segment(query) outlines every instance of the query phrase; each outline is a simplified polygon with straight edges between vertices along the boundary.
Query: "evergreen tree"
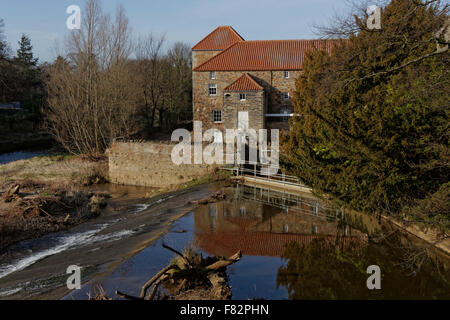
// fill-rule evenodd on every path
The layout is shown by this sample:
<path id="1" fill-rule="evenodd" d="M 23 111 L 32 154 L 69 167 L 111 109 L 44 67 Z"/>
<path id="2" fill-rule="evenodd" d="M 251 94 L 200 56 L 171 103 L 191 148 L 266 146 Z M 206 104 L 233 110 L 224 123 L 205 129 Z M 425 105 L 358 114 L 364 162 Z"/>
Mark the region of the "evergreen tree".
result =
<path id="1" fill-rule="evenodd" d="M 11 62 L 9 61 L 10 53 L 9 47 L 4 34 L 4 23 L 2 19 L 0 19 L 0 103 L 5 103 L 9 101 L 11 97 L 14 93 L 14 89 L 15 85 L 12 81 L 13 80 L 14 68 Z"/>
<path id="2" fill-rule="evenodd" d="M 310 53 L 304 65 L 304 71 L 297 81 L 294 103 L 295 109 L 300 116 L 293 119 L 290 132 L 283 145 L 284 163 L 289 170 L 320 193 L 326 194 L 339 203 L 360 211 L 372 213 L 398 214 L 405 208 L 439 190 L 447 209 L 438 212 L 439 217 L 427 217 L 429 211 L 423 213 L 425 219 L 450 220 L 448 183 L 450 175 L 449 160 L 449 95 L 448 84 L 450 79 L 448 50 L 437 53 L 435 35 L 448 16 L 435 6 L 412 0 L 393 0 L 383 9 L 381 30 L 368 30 L 360 23 L 360 31 L 336 47 L 330 55 L 320 52 Z"/>
<path id="3" fill-rule="evenodd" d="M 19 47 L 17 53 L 13 60 L 15 67 L 14 83 L 16 87 L 14 100 L 21 102 L 22 106 L 30 112 L 37 120 L 40 110 L 44 104 L 45 94 L 43 83 L 43 77 L 42 70 L 37 66 L 38 59 L 34 58 L 33 49 L 30 38 L 27 35 L 23 34 L 19 42 L 18 41 Z"/>
<path id="4" fill-rule="evenodd" d="M 8 56 L 9 55 L 7 42 L 6 42 L 4 34 L 4 24 L 3 19 L 0 19 L 0 59 L 6 59 Z"/>
<path id="5" fill-rule="evenodd" d="M 32 50 L 34 48 L 32 47 L 30 38 L 26 35 L 22 33 L 22 36 L 19 42 L 18 41 L 19 47 L 18 51 L 17 49 L 16 61 L 24 65 L 29 67 L 36 66 L 37 64 L 38 59 L 34 58 Z"/>

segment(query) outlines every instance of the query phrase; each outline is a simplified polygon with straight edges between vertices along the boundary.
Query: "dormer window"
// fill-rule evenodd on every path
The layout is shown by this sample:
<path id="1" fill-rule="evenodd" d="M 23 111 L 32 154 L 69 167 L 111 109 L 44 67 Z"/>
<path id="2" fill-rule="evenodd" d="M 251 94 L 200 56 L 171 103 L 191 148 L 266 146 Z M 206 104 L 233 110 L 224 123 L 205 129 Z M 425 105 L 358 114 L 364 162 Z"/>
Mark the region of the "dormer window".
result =
<path id="1" fill-rule="evenodd" d="M 215 80 L 216 79 L 216 75 L 215 71 L 211 71 L 210 74 L 210 78 L 211 80 Z"/>
<path id="2" fill-rule="evenodd" d="M 246 94 L 244 93 L 240 93 L 239 96 L 240 101 L 245 101 L 246 99 Z"/>
<path id="3" fill-rule="evenodd" d="M 289 79 L 290 77 L 290 72 L 288 71 L 284 71 L 284 77 L 285 79 Z"/>

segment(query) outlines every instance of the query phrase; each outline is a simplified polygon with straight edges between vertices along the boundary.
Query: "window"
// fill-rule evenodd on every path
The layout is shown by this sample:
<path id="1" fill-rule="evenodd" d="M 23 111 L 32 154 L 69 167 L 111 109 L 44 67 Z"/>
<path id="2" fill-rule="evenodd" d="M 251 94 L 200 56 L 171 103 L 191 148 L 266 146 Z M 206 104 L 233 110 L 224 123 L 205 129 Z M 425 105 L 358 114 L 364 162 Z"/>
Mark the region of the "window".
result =
<path id="1" fill-rule="evenodd" d="M 290 93 L 288 92 L 284 92 L 283 95 L 283 99 L 286 100 L 290 100 Z"/>
<path id="2" fill-rule="evenodd" d="M 217 204 L 215 203 L 210 205 L 209 206 L 210 226 L 210 228 L 213 230 L 217 229 L 216 228 L 218 211 Z"/>
<path id="3" fill-rule="evenodd" d="M 289 231 L 289 226 L 286 224 L 284 224 L 283 227 L 283 233 L 288 233 Z"/>
<path id="4" fill-rule="evenodd" d="M 210 78 L 211 80 L 215 80 L 216 78 L 216 73 L 213 71 L 211 71 L 210 74 Z"/>
<path id="5" fill-rule="evenodd" d="M 245 101 L 246 99 L 246 94 L 244 93 L 240 93 L 239 96 L 240 101 Z"/>
<path id="6" fill-rule="evenodd" d="M 220 110 L 213 110 L 213 121 L 214 123 L 218 123 L 222 122 L 222 111 Z"/>
<path id="7" fill-rule="evenodd" d="M 290 72 L 288 71 L 284 71 L 284 77 L 285 79 L 289 79 L 290 77 Z"/>
<path id="8" fill-rule="evenodd" d="M 312 208 L 313 210 L 313 214 L 317 216 L 319 213 L 319 204 L 317 203 L 315 203 Z"/>
<path id="9" fill-rule="evenodd" d="M 211 96 L 216 96 L 217 94 L 217 85 L 215 84 L 210 84 L 208 88 L 209 90 L 208 89 L 208 94 Z"/>
<path id="10" fill-rule="evenodd" d="M 209 216 L 212 218 L 216 218 L 217 216 L 218 209 L 217 207 L 217 203 L 214 203 L 209 205 Z"/>

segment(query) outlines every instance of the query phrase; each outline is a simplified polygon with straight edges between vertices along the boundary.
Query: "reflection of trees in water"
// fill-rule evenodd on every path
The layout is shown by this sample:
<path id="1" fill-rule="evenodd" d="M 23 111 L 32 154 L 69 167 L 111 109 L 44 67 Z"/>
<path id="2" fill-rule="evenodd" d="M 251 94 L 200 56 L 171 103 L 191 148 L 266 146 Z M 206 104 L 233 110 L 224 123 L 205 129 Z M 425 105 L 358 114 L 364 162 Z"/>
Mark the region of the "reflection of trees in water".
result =
<path id="1" fill-rule="evenodd" d="M 297 242 L 287 245 L 282 256 L 288 262 L 278 269 L 277 280 L 277 286 L 287 287 L 290 299 L 407 299 L 411 298 L 422 299 L 450 299 L 450 288 L 449 281 L 450 277 L 448 261 L 446 265 L 436 257 L 421 250 L 414 249 L 400 242 L 399 235 L 395 233 L 384 239 L 382 243 L 370 243 L 362 246 L 360 242 L 347 241 L 342 232 L 338 232 L 335 243 L 324 239 L 315 239 L 311 243 L 301 246 Z M 368 290 L 366 284 L 367 279 L 370 275 L 365 272 L 369 265 L 376 265 L 380 266 L 382 274 L 381 290 Z"/>

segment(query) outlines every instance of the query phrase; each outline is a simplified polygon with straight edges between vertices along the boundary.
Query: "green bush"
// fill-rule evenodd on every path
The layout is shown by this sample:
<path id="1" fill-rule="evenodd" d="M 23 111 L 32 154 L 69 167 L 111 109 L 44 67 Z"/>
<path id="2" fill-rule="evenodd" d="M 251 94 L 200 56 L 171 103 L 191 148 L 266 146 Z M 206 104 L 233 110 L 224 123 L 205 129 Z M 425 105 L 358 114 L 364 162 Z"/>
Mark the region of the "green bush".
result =
<path id="1" fill-rule="evenodd" d="M 406 207 L 414 204 L 439 190 L 441 186 L 449 181 L 449 89 L 449 52 L 434 54 L 436 47 L 434 36 L 446 17 L 434 7 L 418 5 L 413 0 L 394 0 L 383 9 L 382 30 L 362 30 L 335 47 L 330 55 L 318 51 L 310 53 L 304 64 L 304 71 L 297 81 L 294 101 L 295 111 L 301 116 L 293 118 L 290 131 L 282 144 L 282 162 L 294 174 L 317 191 L 332 197 L 337 202 L 363 212 L 390 214 L 399 214 Z M 447 209 L 445 219 L 450 220 Z"/>

